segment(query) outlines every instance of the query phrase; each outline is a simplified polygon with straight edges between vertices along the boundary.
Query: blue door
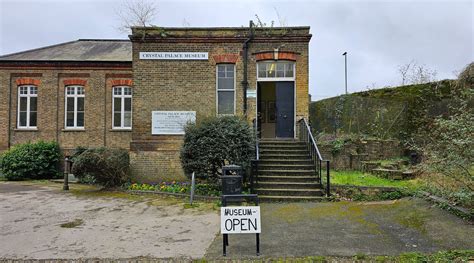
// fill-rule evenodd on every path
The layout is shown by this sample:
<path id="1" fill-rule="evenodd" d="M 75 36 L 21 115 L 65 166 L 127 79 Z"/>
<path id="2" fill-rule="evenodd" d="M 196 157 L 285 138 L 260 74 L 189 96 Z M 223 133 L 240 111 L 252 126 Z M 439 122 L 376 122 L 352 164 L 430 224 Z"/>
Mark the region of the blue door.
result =
<path id="1" fill-rule="evenodd" d="M 276 94 L 276 137 L 281 138 L 294 138 L 294 82 L 276 82 L 275 88 Z"/>

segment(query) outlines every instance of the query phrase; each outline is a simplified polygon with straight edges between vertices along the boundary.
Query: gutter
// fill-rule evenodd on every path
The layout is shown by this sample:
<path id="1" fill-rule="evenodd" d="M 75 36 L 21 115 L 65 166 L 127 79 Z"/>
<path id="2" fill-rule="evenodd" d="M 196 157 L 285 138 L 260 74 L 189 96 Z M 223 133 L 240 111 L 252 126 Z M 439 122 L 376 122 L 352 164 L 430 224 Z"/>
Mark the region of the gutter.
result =
<path id="1" fill-rule="evenodd" d="M 243 112 L 246 117 L 247 115 L 247 107 L 248 109 L 247 100 L 248 77 L 247 70 L 248 72 L 248 54 L 249 44 L 250 42 L 253 38 L 253 22 L 254 21 L 250 20 L 249 25 L 249 36 L 245 41 L 243 44 L 243 66 L 244 68 L 242 84 L 243 92 Z"/>

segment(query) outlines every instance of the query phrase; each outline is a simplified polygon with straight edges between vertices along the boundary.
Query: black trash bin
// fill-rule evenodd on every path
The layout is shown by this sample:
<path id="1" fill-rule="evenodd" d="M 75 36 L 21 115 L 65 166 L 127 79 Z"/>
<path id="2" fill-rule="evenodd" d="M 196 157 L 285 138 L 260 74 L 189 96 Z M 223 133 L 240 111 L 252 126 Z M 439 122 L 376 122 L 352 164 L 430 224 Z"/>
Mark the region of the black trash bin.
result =
<path id="1" fill-rule="evenodd" d="M 221 178 L 222 182 L 222 194 L 225 195 L 229 195 L 242 194 L 242 183 L 243 185 L 242 178 L 242 167 L 235 165 L 228 165 L 222 167 L 222 174 Z"/>

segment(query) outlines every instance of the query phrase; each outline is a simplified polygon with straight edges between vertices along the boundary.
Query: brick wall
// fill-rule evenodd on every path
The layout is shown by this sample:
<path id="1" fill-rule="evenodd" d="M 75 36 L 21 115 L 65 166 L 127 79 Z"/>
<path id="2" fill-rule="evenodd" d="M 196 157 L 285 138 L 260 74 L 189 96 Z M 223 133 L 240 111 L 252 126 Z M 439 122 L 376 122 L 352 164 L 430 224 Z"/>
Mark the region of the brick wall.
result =
<path id="1" fill-rule="evenodd" d="M 166 37 L 161 36 L 162 31 L 151 28 L 137 28 L 131 38 L 133 42 L 133 70 L 135 91 L 134 96 L 134 109 L 133 113 L 134 127 L 132 134 L 131 151 L 132 172 L 135 178 L 140 181 L 179 180 L 185 179 L 180 163 L 179 152 L 182 142 L 182 136 L 171 136 L 151 135 L 151 112 L 156 110 L 185 111 L 196 111 L 198 122 L 203 116 L 216 116 L 216 61 L 235 61 L 236 71 L 236 115 L 243 115 L 243 62 L 242 53 L 243 43 L 247 37 L 248 29 L 241 28 L 231 29 L 195 29 L 191 30 L 165 29 Z M 256 74 L 257 52 L 272 51 L 276 48 L 296 53 L 296 111 L 297 119 L 308 116 L 308 56 L 309 28 L 302 28 L 283 36 L 276 32 L 256 32 L 254 40 L 250 42 L 248 68 L 248 80 L 250 89 L 256 89 L 257 85 Z M 208 52 L 209 60 L 139 60 L 139 52 Z M 256 110 L 256 102 L 254 98 L 248 98 L 248 117 L 249 121 L 255 118 Z M 146 30 L 146 36 L 141 35 Z"/>
<path id="2" fill-rule="evenodd" d="M 64 152 L 68 154 L 75 148 L 79 146 L 92 147 L 108 146 L 128 149 L 131 138 L 131 131 L 118 131 L 112 130 L 112 80 L 132 80 L 131 68 L 127 69 L 78 69 L 72 68 L 68 69 L 50 68 L 33 69 L 24 67 L 19 68 L 0 68 L 0 151 L 5 150 L 10 146 L 30 141 L 45 140 L 58 142 Z M 38 81 L 38 105 L 37 130 L 27 130 L 17 129 L 18 85 L 25 78 L 33 79 Z M 84 84 L 85 92 L 85 129 L 81 131 L 69 131 L 64 128 L 65 115 L 64 111 L 65 103 L 65 88 L 66 84 Z M 10 122 L 8 121 L 10 111 Z"/>

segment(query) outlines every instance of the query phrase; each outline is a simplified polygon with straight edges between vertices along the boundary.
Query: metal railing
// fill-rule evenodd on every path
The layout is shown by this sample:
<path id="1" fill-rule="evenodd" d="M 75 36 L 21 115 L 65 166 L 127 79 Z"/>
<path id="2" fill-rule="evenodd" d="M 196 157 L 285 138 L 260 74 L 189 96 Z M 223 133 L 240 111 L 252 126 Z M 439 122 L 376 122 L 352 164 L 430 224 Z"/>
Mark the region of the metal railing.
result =
<path id="1" fill-rule="evenodd" d="M 258 172 L 259 152 L 259 142 L 258 133 L 257 120 L 253 118 L 253 124 L 255 144 L 255 159 L 251 161 L 251 168 L 249 182 L 250 180 L 250 192 L 253 193 L 257 183 L 258 183 Z"/>
<path id="2" fill-rule="evenodd" d="M 305 142 L 307 149 L 310 154 L 312 160 L 313 160 L 315 167 L 315 174 L 317 175 L 317 179 L 320 185 L 323 186 L 322 174 L 322 170 L 323 162 L 326 163 L 326 177 L 325 186 L 326 196 L 330 196 L 330 160 L 323 160 L 323 159 L 312 134 L 311 129 L 306 119 L 302 118 L 299 122 L 299 137 L 300 141 Z"/>

